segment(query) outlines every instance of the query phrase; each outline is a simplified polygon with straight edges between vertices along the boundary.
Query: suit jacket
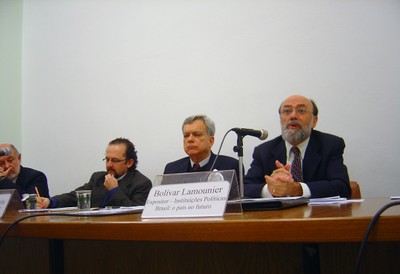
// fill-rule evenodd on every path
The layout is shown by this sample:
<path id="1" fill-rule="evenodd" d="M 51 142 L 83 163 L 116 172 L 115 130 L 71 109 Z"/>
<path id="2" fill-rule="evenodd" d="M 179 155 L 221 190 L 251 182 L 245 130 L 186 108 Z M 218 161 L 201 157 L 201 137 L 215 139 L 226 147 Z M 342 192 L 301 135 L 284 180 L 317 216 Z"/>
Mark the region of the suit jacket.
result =
<path id="1" fill-rule="evenodd" d="M 347 168 L 344 164 L 343 155 L 345 144 L 343 139 L 339 137 L 314 130 L 312 130 L 311 136 L 303 158 L 303 182 L 308 185 L 311 192 L 311 198 L 322 197 L 326 197 L 339 195 L 343 197 L 350 197 L 351 193 Z M 253 154 L 253 161 L 247 173 L 244 178 L 244 195 L 248 197 L 260 197 L 262 188 L 265 186 L 265 175 L 269 175 L 276 169 L 275 160 L 279 160 L 283 165 L 287 161 L 285 141 L 280 136 L 272 140 L 264 143 L 255 148 Z"/>
<path id="2" fill-rule="evenodd" d="M 167 164 L 164 170 L 164 174 L 181 173 L 189 172 L 193 172 L 189 156 L 175 161 Z M 239 175 L 239 162 L 237 159 L 227 156 L 223 155 L 219 155 L 217 160 L 213 168 L 219 170 L 235 170 L 238 177 Z M 212 152 L 208 163 L 199 170 L 201 171 L 209 171 L 216 157 L 216 155 Z"/>
<path id="3" fill-rule="evenodd" d="M 119 186 L 115 191 L 111 190 L 109 194 L 109 192 L 104 185 L 105 177 L 107 173 L 103 171 L 93 173 L 88 183 L 85 184 L 74 191 L 51 197 L 57 201 L 57 207 L 66 207 L 77 206 L 76 190 L 92 190 L 91 195 L 91 207 L 101 207 L 106 198 L 109 198 L 104 206 L 133 206 L 144 205 L 152 185 L 151 181 L 145 176 L 137 170 L 129 170 L 125 177 L 118 182 Z"/>
<path id="4" fill-rule="evenodd" d="M 6 178 L 0 181 L 0 189 L 17 189 L 20 195 L 20 196 L 25 193 L 32 194 L 36 193 L 35 187 L 37 187 L 39 192 L 41 196 L 45 197 L 49 197 L 49 190 L 46 176 L 43 172 L 33 169 L 21 166 L 20 168 L 20 172 L 17 178 L 16 183 Z"/>

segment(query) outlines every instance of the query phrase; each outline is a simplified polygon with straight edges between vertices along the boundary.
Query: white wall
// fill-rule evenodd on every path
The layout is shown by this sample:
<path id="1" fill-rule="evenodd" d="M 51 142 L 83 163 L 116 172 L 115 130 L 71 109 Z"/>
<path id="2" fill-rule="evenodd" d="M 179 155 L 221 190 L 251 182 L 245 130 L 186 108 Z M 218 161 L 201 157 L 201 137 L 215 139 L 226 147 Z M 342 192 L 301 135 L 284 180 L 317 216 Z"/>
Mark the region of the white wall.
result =
<path id="1" fill-rule="evenodd" d="M 20 150 L 22 145 L 21 128 L 22 119 L 21 116 L 21 58 L 22 36 L 22 14 L 23 0 L 0 0 L 0 143 L 12 143 Z"/>
<path id="2" fill-rule="evenodd" d="M 265 128 L 270 132 L 269 140 L 280 134 L 280 129 L 277 110 L 280 103 L 288 95 L 299 93 L 315 99 L 320 109 L 319 123 L 317 129 L 344 137 L 347 145 L 345 157 L 351 179 L 359 181 L 364 197 L 399 195 L 399 163 L 400 115 L 399 104 L 400 94 L 400 2 L 385 0 L 356 1 L 284 0 L 267 1 L 231 0 L 194 1 L 164 0 L 131 1 L 85 0 L 74 1 L 37 0 L 24 2 L 22 56 L 23 63 L 22 98 L 23 154 L 24 164 L 44 171 L 48 176 L 52 195 L 71 190 L 88 181 L 92 171 L 105 169 L 102 159 L 108 141 L 117 137 L 129 137 L 137 147 L 139 159 L 139 169 L 151 179 L 162 172 L 166 163 L 184 156 L 182 147 L 181 124 L 184 118 L 192 114 L 201 113 L 209 115 L 217 124 L 215 153 L 225 132 L 233 127 Z M 246 168 L 250 165 L 253 148 L 262 142 L 254 137 L 245 137 L 244 161 Z M 232 149 L 236 142 L 236 136 L 230 132 L 222 150 L 226 154 L 236 157 Z"/>

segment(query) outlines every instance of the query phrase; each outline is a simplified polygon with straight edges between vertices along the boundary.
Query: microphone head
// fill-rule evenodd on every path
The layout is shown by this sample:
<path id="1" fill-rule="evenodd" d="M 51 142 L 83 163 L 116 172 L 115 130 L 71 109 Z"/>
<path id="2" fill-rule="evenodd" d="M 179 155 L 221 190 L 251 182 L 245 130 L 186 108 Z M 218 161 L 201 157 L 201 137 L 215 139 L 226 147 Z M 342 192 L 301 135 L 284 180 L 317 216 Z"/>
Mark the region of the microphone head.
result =
<path id="1" fill-rule="evenodd" d="M 265 129 L 261 129 L 261 136 L 259 138 L 260 140 L 264 140 L 267 139 L 268 135 L 268 133 Z"/>
<path id="2" fill-rule="evenodd" d="M 6 147 L 2 149 L 0 149 L 0 156 L 7 156 L 11 155 L 11 151 L 10 148 Z"/>

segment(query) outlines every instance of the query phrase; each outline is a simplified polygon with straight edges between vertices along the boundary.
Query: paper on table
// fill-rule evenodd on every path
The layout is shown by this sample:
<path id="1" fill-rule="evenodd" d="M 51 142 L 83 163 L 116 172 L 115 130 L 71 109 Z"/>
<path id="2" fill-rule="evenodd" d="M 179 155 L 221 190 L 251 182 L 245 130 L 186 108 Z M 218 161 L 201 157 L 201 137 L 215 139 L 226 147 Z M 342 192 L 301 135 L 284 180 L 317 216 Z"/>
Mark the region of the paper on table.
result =
<path id="1" fill-rule="evenodd" d="M 69 214 L 74 215 L 91 216 L 95 216 L 112 215 L 130 213 L 135 213 L 142 212 L 144 207 L 145 206 L 131 206 L 133 207 L 128 207 L 110 208 L 112 209 L 105 208 L 93 210 L 85 210 L 74 212 L 66 213 Z"/>
<path id="2" fill-rule="evenodd" d="M 19 210 L 19 212 L 28 213 L 33 213 L 50 212 L 56 212 L 69 211 L 73 211 L 79 209 L 76 207 L 64 207 L 60 208 L 55 208 L 35 209 L 23 209 Z"/>
<path id="3" fill-rule="evenodd" d="M 143 210 L 144 206 L 134 206 L 130 207 L 122 207 L 109 209 L 107 208 L 98 209 L 100 208 L 92 208 L 88 210 L 78 211 L 78 207 L 69 207 L 57 208 L 35 209 L 23 209 L 19 210 L 19 212 L 26 213 L 41 213 L 48 212 L 46 213 L 65 212 L 66 214 L 77 215 L 109 215 L 127 213 L 131 213 L 140 212 Z"/>
<path id="4" fill-rule="evenodd" d="M 317 198 L 313 198 L 309 200 L 309 205 L 318 205 L 329 204 L 338 203 L 342 204 L 349 203 L 358 202 L 362 202 L 365 200 L 363 199 L 359 199 L 349 200 L 346 198 L 342 198 L 339 196 L 332 196 L 334 197 Z"/>
<path id="5" fill-rule="evenodd" d="M 289 200 L 294 200 L 302 198 L 301 196 L 296 196 L 292 197 L 283 197 L 265 198 L 243 198 L 239 200 L 229 200 L 228 203 L 246 202 L 253 201 L 261 202 L 264 201 L 272 201 Z"/>

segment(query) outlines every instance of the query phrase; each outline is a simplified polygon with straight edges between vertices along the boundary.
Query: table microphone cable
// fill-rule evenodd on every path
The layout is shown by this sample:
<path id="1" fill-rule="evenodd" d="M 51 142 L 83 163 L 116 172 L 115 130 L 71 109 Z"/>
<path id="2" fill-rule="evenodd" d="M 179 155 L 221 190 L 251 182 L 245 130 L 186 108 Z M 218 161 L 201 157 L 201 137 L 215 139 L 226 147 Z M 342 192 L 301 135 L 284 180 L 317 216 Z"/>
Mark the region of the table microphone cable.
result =
<path id="1" fill-rule="evenodd" d="M 368 226 L 365 232 L 363 239 L 362 239 L 359 251 L 356 262 L 355 271 L 354 269 L 354 274 L 358 274 L 360 270 L 360 266 L 362 257 L 368 241 L 368 238 L 374 226 L 383 212 L 387 209 L 393 206 L 400 205 L 400 201 L 397 201 L 387 204 L 377 211 Z"/>
<path id="2" fill-rule="evenodd" d="M 222 147 L 226 137 L 229 132 L 233 130 L 231 129 L 227 131 L 224 136 L 219 147 L 218 153 L 217 153 L 212 165 L 209 171 L 213 171 L 213 169 L 218 158 L 220 154 L 221 150 Z"/>

